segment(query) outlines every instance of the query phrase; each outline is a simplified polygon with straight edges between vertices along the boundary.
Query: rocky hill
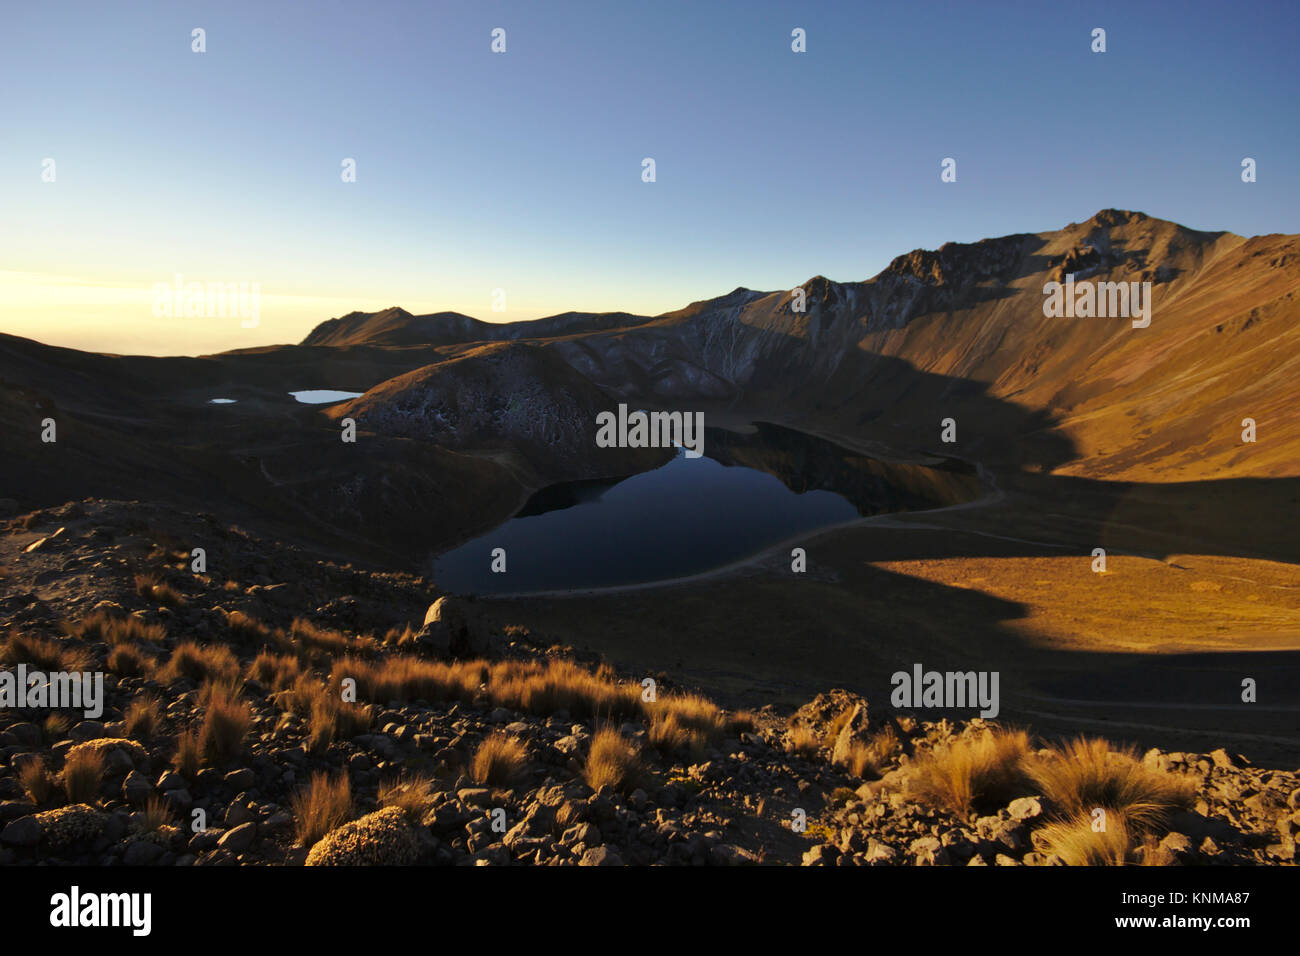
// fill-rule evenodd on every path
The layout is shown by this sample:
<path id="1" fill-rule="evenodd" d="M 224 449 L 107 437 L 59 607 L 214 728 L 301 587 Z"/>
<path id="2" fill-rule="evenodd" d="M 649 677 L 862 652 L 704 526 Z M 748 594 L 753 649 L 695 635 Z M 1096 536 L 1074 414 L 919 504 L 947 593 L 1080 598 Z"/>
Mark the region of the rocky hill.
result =
<path id="1" fill-rule="evenodd" d="M 546 343 L 590 380 L 620 395 L 653 404 L 716 402 L 884 440 L 933 442 L 939 418 L 952 417 L 971 425 L 968 449 L 978 456 L 1060 473 L 1098 478 L 1165 482 L 1230 477 L 1295 477 L 1300 420 L 1294 400 L 1299 367 L 1300 238 L 1197 231 L 1138 212 L 1108 209 L 1058 230 L 1021 234 L 906 253 L 867 281 L 835 282 L 819 275 L 795 290 L 764 292 L 742 289 L 651 319 L 563 317 L 495 326 L 458 316 L 412 316 L 395 309 L 323 322 L 304 342 L 314 344 L 460 343 L 522 337 Z M 1138 329 L 1126 318 L 1069 318 L 1044 316 L 1044 286 L 1070 276 L 1088 282 L 1150 283 L 1151 324 Z M 1238 436 L 1245 417 L 1267 425 L 1268 440 L 1244 449 Z"/>
<path id="2" fill-rule="evenodd" d="M 420 578 L 347 566 L 237 531 L 218 521 L 145 505 L 92 500 L 23 516 L 0 535 L 5 592 L 0 608 L 3 665 L 108 671 L 105 711 L 90 718 L 37 706 L 0 712 L 0 864 L 201 865 L 263 864 L 602 865 L 632 864 L 985 865 L 1293 863 L 1300 824 L 1296 771 L 1256 767 L 1233 752 L 1134 754 L 1102 741 L 1041 741 L 983 722 L 935 722 L 831 690 L 792 713 L 727 711 L 662 674 L 626 673 L 527 625 L 490 628 L 469 603 L 434 597 Z M 205 549 L 206 570 L 193 571 L 192 547 Z M 1100 807 L 1108 823 L 1100 832 L 1090 825 Z"/>
<path id="3" fill-rule="evenodd" d="M 485 322 L 456 312 L 445 312 L 416 316 L 397 306 L 374 313 L 353 312 L 340 318 L 326 320 L 312 330 L 301 344 L 305 346 L 393 346 L 462 344 L 550 337 L 633 326 L 649 321 L 649 317 L 622 313 L 585 313 L 571 312 L 532 321 L 501 323 Z"/>

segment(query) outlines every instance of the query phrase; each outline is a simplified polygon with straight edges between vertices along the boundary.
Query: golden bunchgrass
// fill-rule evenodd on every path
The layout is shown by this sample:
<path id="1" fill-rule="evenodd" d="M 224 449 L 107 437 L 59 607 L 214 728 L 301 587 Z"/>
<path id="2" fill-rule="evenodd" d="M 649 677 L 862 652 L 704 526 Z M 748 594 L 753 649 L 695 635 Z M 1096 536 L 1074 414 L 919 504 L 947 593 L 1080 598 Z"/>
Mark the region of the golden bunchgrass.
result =
<path id="1" fill-rule="evenodd" d="M 143 695 L 133 699 L 128 706 L 124 716 L 126 735 L 139 740 L 148 740 L 159 730 L 162 720 L 161 708 L 158 699 L 149 695 Z"/>
<path id="2" fill-rule="evenodd" d="M 1140 834 L 1151 832 L 1165 823 L 1171 813 L 1191 807 L 1197 784 L 1193 778 L 1144 766 L 1133 748 L 1116 748 L 1104 739 L 1079 737 L 1061 746 L 1051 748 L 1046 756 L 1038 757 L 1028 763 L 1026 769 L 1038 790 L 1065 817 L 1090 813 L 1097 807 L 1122 814 L 1128 828 Z"/>
<path id="3" fill-rule="evenodd" d="M 80 803 L 93 804 L 97 802 L 105 768 L 105 757 L 101 750 L 75 748 L 68 753 L 61 775 L 64 792 L 70 803 Z"/>
<path id="4" fill-rule="evenodd" d="M 349 778 L 345 772 L 333 777 L 322 771 L 314 774 L 309 784 L 298 791 L 290 799 L 290 807 L 295 823 L 296 840 L 299 846 L 310 847 L 332 830 L 346 822 L 352 815 L 352 798 Z"/>
<path id="5" fill-rule="evenodd" d="M 787 752 L 806 759 L 816 758 L 821 749 L 822 739 L 811 727 L 803 723 L 796 723 L 788 729 L 785 748 Z"/>
<path id="6" fill-rule="evenodd" d="M 433 801 L 434 780 L 425 774 L 404 774 L 399 778 L 382 782 L 379 788 L 378 801 L 381 807 L 398 807 L 413 823 L 418 823 Z"/>
<path id="7" fill-rule="evenodd" d="M 18 775 L 18 783 L 37 806 L 41 806 L 47 803 L 55 793 L 57 784 L 55 778 L 44 759 L 33 759 L 23 763 Z"/>
<path id="8" fill-rule="evenodd" d="M 229 684 L 213 683 L 205 686 L 201 695 L 204 708 L 204 716 L 199 735 L 199 744 L 205 760 L 212 764 L 231 760 L 243 751 L 245 738 L 252 724 L 252 712 L 248 703 L 240 699 Z"/>
<path id="9" fill-rule="evenodd" d="M 173 650 L 167 663 L 158 674 L 159 680 L 167 683 L 182 678 L 198 683 L 212 680 L 233 681 L 240 675 L 240 668 L 238 660 L 230 649 L 223 645 L 201 645 L 190 640 L 177 645 Z"/>
<path id="10" fill-rule="evenodd" d="M 998 728 L 960 738 L 950 743 L 938 745 L 909 767 L 908 784 L 910 791 L 924 802 L 946 809 L 965 817 L 975 809 L 1001 807 L 1025 791 L 1024 765 L 1029 752 L 1028 735 L 1023 731 Z"/>
<path id="11" fill-rule="evenodd" d="M 629 792 L 637 786 L 643 773 L 641 757 L 635 745 L 612 727 L 601 727 L 594 734 L 584 768 L 584 777 L 589 786 L 596 790 L 608 786 L 619 792 Z"/>
<path id="12" fill-rule="evenodd" d="M 470 764 L 470 775 L 477 783 L 495 786 L 506 786 L 519 777 L 527 763 L 527 752 L 523 743 L 516 738 L 500 733 L 494 733 L 485 738 L 474 752 Z"/>

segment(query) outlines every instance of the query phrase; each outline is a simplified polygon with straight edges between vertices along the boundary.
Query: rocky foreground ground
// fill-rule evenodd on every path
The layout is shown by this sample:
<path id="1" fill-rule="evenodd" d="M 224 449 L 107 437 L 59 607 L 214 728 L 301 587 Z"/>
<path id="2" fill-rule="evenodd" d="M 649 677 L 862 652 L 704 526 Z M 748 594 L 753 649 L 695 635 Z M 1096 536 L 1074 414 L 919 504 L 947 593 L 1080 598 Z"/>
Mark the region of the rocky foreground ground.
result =
<path id="1" fill-rule="evenodd" d="M 417 576 L 360 569 L 250 536 L 215 520 L 140 504 L 91 500 L 11 518 L 0 543 L 0 667 L 105 672 L 106 706 L 99 719 L 46 709 L 0 711 L 0 863 L 68 862 L 101 865 L 343 864 L 826 865 L 1292 864 L 1300 831 L 1300 781 L 1295 770 L 1257 768 L 1239 753 L 1132 753 L 1102 741 L 1047 742 L 983 722 L 926 721 L 833 689 L 794 712 L 727 712 L 663 674 L 621 674 L 557 636 L 531 633 L 525 620 L 499 631 L 482 626 L 472 603 L 437 595 Z"/>

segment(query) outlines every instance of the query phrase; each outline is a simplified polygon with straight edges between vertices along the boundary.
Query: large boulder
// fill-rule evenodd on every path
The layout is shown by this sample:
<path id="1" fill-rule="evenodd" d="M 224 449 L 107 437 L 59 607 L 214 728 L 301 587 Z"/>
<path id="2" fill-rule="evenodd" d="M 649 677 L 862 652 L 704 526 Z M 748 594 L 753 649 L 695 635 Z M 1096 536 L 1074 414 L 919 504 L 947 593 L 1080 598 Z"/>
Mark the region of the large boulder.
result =
<path id="1" fill-rule="evenodd" d="M 472 602 L 459 598 L 445 595 L 437 599 L 427 610 L 422 628 L 417 637 L 418 642 L 427 648 L 445 656 L 468 657 L 487 656 L 493 649 L 493 635 L 485 625 Z"/>

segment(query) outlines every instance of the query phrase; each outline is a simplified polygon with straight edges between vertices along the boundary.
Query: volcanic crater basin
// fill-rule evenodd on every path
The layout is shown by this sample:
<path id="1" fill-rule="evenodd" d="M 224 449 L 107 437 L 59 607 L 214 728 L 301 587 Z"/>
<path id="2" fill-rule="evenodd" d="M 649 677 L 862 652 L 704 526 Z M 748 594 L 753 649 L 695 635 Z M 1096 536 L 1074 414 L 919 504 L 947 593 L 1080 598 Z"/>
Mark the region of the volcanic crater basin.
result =
<path id="1" fill-rule="evenodd" d="M 870 515 L 944 507 L 974 499 L 980 489 L 975 469 L 952 459 L 929 465 L 886 462 L 787 427 L 758 421 L 746 431 L 707 427 L 702 458 L 682 452 L 660 467 L 628 477 L 560 483 L 537 491 L 516 515 L 498 527 L 433 558 L 433 578 L 440 589 L 463 594 L 530 594 L 639 585 L 687 577 L 731 565 L 781 542 Z"/>

